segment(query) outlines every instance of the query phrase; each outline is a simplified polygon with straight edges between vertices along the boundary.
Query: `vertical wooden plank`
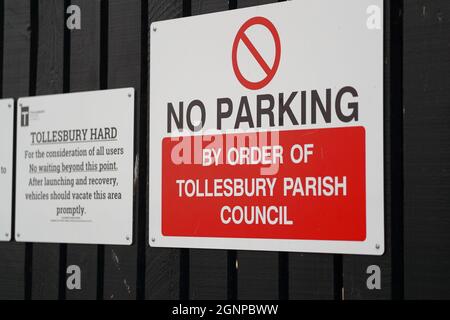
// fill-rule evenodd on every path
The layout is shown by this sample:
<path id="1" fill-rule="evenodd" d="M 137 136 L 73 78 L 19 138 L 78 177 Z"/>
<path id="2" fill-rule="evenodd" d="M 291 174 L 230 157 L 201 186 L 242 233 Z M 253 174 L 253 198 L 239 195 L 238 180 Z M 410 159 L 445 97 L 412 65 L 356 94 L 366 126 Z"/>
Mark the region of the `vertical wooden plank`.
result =
<path id="1" fill-rule="evenodd" d="M 265 252 L 237 251 L 237 282 L 237 299 L 277 299 L 280 297 L 279 292 L 280 285 L 279 280 L 279 258 L 280 254 L 275 252 Z M 240 8 L 276 2 L 275 0 L 237 0 L 237 7 Z"/>
<path id="2" fill-rule="evenodd" d="M 384 133 L 385 139 L 384 161 L 385 181 L 384 185 L 385 191 L 385 251 L 383 256 L 344 256 L 343 262 L 344 282 L 343 299 L 384 299 L 401 298 L 401 291 L 399 287 L 402 275 L 398 268 L 401 268 L 401 239 L 397 236 L 401 233 L 402 203 L 402 130 L 401 77 L 399 68 L 401 68 L 401 31 L 401 3 L 396 1 L 385 1 L 384 16 L 385 37 L 384 50 Z M 368 269 L 370 265 L 379 267 L 381 272 L 381 289 L 369 288 L 367 284 L 368 279 L 373 273 Z"/>
<path id="3" fill-rule="evenodd" d="M 225 250 L 204 250 L 196 249 L 194 250 L 189 250 L 190 255 L 189 258 L 190 264 L 189 269 L 190 281 L 189 279 L 190 295 L 190 299 L 227 299 L 228 295 L 228 252 Z M 228 9 L 228 0 L 191 0 L 192 15 L 203 14 L 221 11 Z"/>
<path id="4" fill-rule="evenodd" d="M 181 249 L 152 248 L 147 245 L 148 239 L 146 242 L 146 286 L 145 298 L 153 300 L 175 300 L 180 298 L 181 289 L 180 285 L 181 275 Z M 152 22 L 176 18 L 183 16 L 183 0 L 169 0 L 165 1 L 153 0 L 149 0 L 148 5 L 148 10 L 149 26 Z M 148 197 L 146 203 L 147 208 L 146 213 L 153 209 L 148 207 Z M 148 125 L 146 125 L 147 137 L 146 141 L 148 142 Z M 146 182 L 148 191 L 148 175 L 147 174 Z M 149 37 L 151 37 L 152 30 L 150 30 Z M 148 111 L 146 114 L 148 124 Z M 151 57 L 151 47 L 149 53 Z M 148 192 L 145 195 L 148 196 Z"/>
<path id="5" fill-rule="evenodd" d="M 237 0 L 237 7 L 239 8 L 243 8 L 248 7 L 261 5 L 268 4 L 276 2 L 279 2 L 276 0 Z"/>
<path id="6" fill-rule="evenodd" d="M 205 14 L 210 13 L 227 10 L 229 9 L 229 1 L 227 0 L 191 0 L 191 5 L 192 15 Z"/>
<path id="7" fill-rule="evenodd" d="M 57 0 L 50 0 L 46 1 L 39 1 L 38 6 L 38 40 L 39 38 L 38 48 L 36 82 L 36 95 L 62 93 L 63 89 L 63 75 L 64 29 L 65 25 L 64 16 L 64 2 Z M 33 250 L 32 291 L 32 299 L 59 299 L 60 252 L 60 245 L 56 244 L 33 244 Z"/>
<path id="8" fill-rule="evenodd" d="M 338 279 L 336 279 L 334 265 L 334 255 L 318 254 L 289 253 L 289 272 L 288 276 L 289 286 L 289 291 L 288 298 L 294 300 L 323 300 L 321 299 L 331 300 L 336 297 L 335 284 Z"/>
<path id="9" fill-rule="evenodd" d="M 1 31 L 3 34 L 3 42 L 0 47 L 3 52 L 2 75 L 2 90 L 1 94 L 3 98 L 10 97 L 16 98 L 28 95 L 29 91 L 29 86 L 30 44 L 30 9 L 29 0 L 5 0 L 0 3 L 3 7 L 3 25 Z M 9 243 L 0 243 L 0 300 L 8 299 L 12 299 L 16 300 L 25 298 L 25 244 L 21 243 L 11 242 Z"/>
<path id="10" fill-rule="evenodd" d="M 91 90 L 98 90 L 100 86 L 100 0 L 72 0 L 70 4 L 79 6 L 82 14 L 82 24 L 80 30 L 70 30 L 70 91 L 73 92 Z M 94 245 L 79 245 L 75 244 L 67 246 L 67 266 L 74 265 L 79 266 L 81 270 L 81 290 L 70 290 L 66 288 L 66 299 L 71 300 L 92 300 L 97 298 L 97 277 L 98 247 Z"/>
<path id="11" fill-rule="evenodd" d="M 74 30 L 70 31 L 70 38 L 71 42 L 70 51 L 70 90 L 74 92 L 79 91 L 98 90 L 100 86 L 100 22 L 101 24 L 100 10 L 101 0 L 71 0 L 71 4 L 80 6 L 82 16 L 81 23 L 81 30 Z M 66 17 L 70 16 L 67 13 Z"/>
<path id="12" fill-rule="evenodd" d="M 450 125 L 450 61 L 449 57 L 450 43 L 450 2 L 446 0 L 405 1 L 404 32 L 404 164 L 404 195 L 405 199 L 404 228 L 405 249 L 404 253 L 405 271 L 405 299 L 450 299 L 450 214 Z"/>
<path id="13" fill-rule="evenodd" d="M 107 88 L 135 87 L 135 132 L 139 132 L 141 90 L 140 86 L 141 80 L 141 1 L 135 0 L 110 0 L 108 5 L 109 9 L 108 24 L 108 67 Z M 139 160 L 139 135 L 135 134 L 135 142 L 134 146 L 135 152 L 134 205 L 134 221 L 133 242 L 132 246 L 105 246 L 104 253 L 104 274 L 103 299 L 138 299 L 138 282 L 141 278 L 138 274 L 138 254 L 139 246 L 144 244 L 137 241 L 140 237 L 140 226 L 145 223 L 145 212 L 138 209 L 139 196 L 146 196 L 138 194 Z"/>
<path id="14" fill-rule="evenodd" d="M 279 299 L 279 253 L 275 252 L 238 251 L 237 256 L 238 281 L 237 288 L 237 298 L 240 300 L 274 300 Z"/>
<path id="15" fill-rule="evenodd" d="M 193 300 L 225 300 L 228 296 L 228 279 L 227 272 L 228 268 L 227 255 L 227 250 L 211 250 L 191 249 L 189 258 L 190 262 L 190 282 L 189 280 L 190 293 L 189 298 Z"/>

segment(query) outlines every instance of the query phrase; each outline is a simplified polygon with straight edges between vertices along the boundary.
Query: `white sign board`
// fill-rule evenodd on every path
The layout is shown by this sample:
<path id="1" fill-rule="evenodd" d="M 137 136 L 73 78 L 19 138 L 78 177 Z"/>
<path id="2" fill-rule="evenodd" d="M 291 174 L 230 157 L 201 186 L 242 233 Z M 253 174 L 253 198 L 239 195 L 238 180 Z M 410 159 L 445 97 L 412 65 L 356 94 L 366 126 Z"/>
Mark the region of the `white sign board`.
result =
<path id="1" fill-rule="evenodd" d="M 11 238 L 12 190 L 12 172 L 13 150 L 13 134 L 14 114 L 13 109 L 14 103 L 13 99 L 4 99 L 0 101 L 0 179 L 0 241 L 9 241 Z"/>
<path id="2" fill-rule="evenodd" d="M 150 154 L 149 162 L 150 242 L 152 246 L 312 252 L 380 255 L 384 252 L 383 123 L 383 0 L 297 0 L 226 12 L 153 23 L 151 27 L 150 62 Z"/>
<path id="3" fill-rule="evenodd" d="M 132 243 L 133 221 L 133 190 L 134 88 L 64 94 L 24 98 L 19 99 L 17 119 L 17 164 L 16 187 L 16 221 L 15 240 L 23 242 L 36 242 L 128 245 Z"/>

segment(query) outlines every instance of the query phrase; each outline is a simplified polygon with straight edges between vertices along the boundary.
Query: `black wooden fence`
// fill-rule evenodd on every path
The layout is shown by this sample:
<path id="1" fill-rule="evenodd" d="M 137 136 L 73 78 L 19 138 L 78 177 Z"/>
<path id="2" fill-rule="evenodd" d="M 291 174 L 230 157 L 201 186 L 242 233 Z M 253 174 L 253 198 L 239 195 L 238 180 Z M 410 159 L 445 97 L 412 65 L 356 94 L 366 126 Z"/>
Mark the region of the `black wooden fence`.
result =
<path id="1" fill-rule="evenodd" d="M 132 246 L 109 246 L 19 243 L 0 243 L 0 299 L 338 299 L 450 298 L 450 0 L 385 0 L 385 181 L 386 251 L 382 257 L 363 256 L 214 250 L 162 249 L 148 247 L 147 221 L 148 205 L 147 197 L 148 119 L 148 89 L 149 24 L 154 21 L 227 10 L 273 2 L 268 0 L 7 0 L 0 0 L 0 93 L 5 98 L 133 86 L 136 90 L 136 129 L 140 136 L 135 146 L 138 175 L 135 185 L 135 236 Z M 71 3 L 81 7 L 82 29 L 70 31 L 65 27 L 66 9 Z M 68 265 L 79 265 L 82 272 L 82 290 L 67 290 L 66 284 Z M 369 290 L 366 284 L 370 264 L 381 267 L 381 289 Z"/>

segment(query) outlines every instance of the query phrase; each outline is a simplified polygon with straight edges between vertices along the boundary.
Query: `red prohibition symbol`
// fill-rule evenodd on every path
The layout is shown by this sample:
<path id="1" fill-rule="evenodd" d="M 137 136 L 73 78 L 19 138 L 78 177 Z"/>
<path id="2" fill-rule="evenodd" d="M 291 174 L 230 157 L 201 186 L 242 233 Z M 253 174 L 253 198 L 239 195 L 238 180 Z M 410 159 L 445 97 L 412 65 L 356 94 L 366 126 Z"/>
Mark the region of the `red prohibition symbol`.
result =
<path id="1" fill-rule="evenodd" d="M 234 73 L 241 84 L 245 87 L 251 90 L 257 90 L 266 86 L 274 77 L 279 66 L 281 55 L 281 44 L 279 35 L 273 23 L 266 18 L 258 16 L 250 19 L 245 22 L 238 31 L 234 40 L 232 50 L 232 62 Z M 255 25 L 261 25 L 269 30 L 273 38 L 275 46 L 275 58 L 272 67 L 270 67 L 245 33 L 248 29 Z M 265 73 L 267 75 L 262 80 L 255 82 L 249 80 L 244 77 L 240 71 L 237 59 L 237 52 L 240 41 L 242 41 Z"/>

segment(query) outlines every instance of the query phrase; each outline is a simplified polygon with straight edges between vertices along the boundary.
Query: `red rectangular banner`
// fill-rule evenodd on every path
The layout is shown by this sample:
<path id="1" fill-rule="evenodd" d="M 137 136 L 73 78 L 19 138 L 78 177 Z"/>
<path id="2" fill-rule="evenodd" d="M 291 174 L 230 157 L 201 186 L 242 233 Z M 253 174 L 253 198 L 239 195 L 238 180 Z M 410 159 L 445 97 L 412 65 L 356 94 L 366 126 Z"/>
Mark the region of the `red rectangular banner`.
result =
<path id="1" fill-rule="evenodd" d="M 366 207 L 365 128 L 360 126 L 354 127 L 226 134 L 164 138 L 162 145 L 162 235 L 167 236 L 235 238 L 264 238 L 268 239 L 365 241 L 366 237 Z"/>

